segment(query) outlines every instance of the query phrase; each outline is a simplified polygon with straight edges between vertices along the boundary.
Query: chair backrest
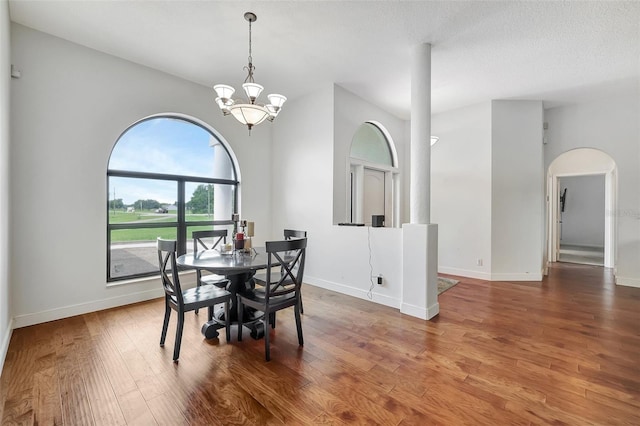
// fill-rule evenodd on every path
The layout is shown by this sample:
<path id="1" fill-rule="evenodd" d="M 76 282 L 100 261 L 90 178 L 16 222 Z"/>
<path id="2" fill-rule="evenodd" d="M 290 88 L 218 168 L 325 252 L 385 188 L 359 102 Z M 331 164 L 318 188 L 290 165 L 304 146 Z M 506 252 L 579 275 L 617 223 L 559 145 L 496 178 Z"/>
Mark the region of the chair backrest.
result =
<path id="1" fill-rule="evenodd" d="M 159 266 L 161 278 L 165 294 L 176 302 L 179 306 L 183 305 L 182 291 L 181 289 L 176 261 L 177 241 L 158 238 L 157 241 L 157 246 Z"/>
<path id="2" fill-rule="evenodd" d="M 285 240 L 289 240 L 293 238 L 306 238 L 307 236 L 307 232 L 305 231 L 286 229 L 285 228 L 283 234 Z"/>
<path id="3" fill-rule="evenodd" d="M 285 240 L 290 240 L 294 238 L 307 238 L 307 231 L 297 230 L 288 229 L 284 229 L 283 234 Z"/>
<path id="4" fill-rule="evenodd" d="M 226 238 L 229 232 L 225 229 L 221 230 L 213 230 L 193 231 L 192 235 L 193 239 L 193 249 L 194 253 L 198 252 L 200 245 L 204 250 L 213 249 L 222 241 L 226 244 Z M 214 238 L 214 243 L 209 247 L 206 242 L 202 240 L 206 238 Z"/>
<path id="5" fill-rule="evenodd" d="M 294 292 L 299 294 L 303 278 L 306 253 L 307 239 L 304 238 L 266 242 L 266 251 L 268 255 L 268 262 L 265 297 L 267 304 L 270 297 L 287 295 Z M 280 273 L 276 273 L 277 277 L 271 278 L 272 272 L 272 267 L 279 265 L 281 269 Z"/>

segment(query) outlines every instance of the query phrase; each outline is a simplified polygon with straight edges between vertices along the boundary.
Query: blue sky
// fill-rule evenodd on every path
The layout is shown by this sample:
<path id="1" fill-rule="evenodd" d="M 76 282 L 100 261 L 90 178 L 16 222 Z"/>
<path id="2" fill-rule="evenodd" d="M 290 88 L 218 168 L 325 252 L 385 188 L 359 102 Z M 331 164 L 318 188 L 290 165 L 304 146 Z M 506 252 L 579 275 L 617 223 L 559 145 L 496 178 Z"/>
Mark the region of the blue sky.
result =
<path id="1" fill-rule="evenodd" d="M 233 176 L 216 176 L 214 169 L 214 149 L 210 147 L 210 133 L 199 126 L 179 119 L 157 118 L 139 123 L 122 135 L 113 150 L 108 169 L 194 176 L 233 178 Z M 162 203 L 172 204 L 177 198 L 177 186 L 174 182 L 154 181 L 138 179 L 111 177 L 109 188 L 109 199 L 117 198 L 122 198 L 125 205 L 130 204 L 139 199 L 155 199 Z M 191 198 L 188 192 L 187 201 Z"/>

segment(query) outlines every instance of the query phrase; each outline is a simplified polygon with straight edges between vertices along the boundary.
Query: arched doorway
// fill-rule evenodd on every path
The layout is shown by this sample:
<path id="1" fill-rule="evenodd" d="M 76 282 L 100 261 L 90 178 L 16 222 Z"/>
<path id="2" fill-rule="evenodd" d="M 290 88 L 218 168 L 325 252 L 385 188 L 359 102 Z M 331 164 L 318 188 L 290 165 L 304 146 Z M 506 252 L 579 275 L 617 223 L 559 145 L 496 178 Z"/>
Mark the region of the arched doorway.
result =
<path id="1" fill-rule="evenodd" d="M 547 262 L 555 262 L 559 260 L 560 250 L 561 215 L 564 198 L 559 183 L 561 178 L 566 177 L 589 176 L 604 175 L 604 267 L 614 268 L 615 264 L 616 226 L 614 213 L 616 209 L 617 169 L 615 162 L 612 157 L 600 150 L 589 148 L 579 148 L 562 153 L 551 163 L 547 172 L 547 257 Z"/>

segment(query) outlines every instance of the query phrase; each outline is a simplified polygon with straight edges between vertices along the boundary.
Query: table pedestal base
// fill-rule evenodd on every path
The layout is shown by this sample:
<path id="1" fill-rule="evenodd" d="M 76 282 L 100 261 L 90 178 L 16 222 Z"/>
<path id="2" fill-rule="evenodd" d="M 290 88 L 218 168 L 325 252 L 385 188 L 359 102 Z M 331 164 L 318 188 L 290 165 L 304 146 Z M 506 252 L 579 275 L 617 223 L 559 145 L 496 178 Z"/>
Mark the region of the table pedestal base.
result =
<path id="1" fill-rule="evenodd" d="M 264 337 L 264 326 L 260 320 L 264 317 L 264 313 L 260 311 L 250 311 L 246 308 L 244 311 L 243 326 L 250 330 L 250 336 L 255 339 L 258 340 Z M 224 309 L 221 309 L 214 313 L 213 319 L 203 324 L 201 331 L 202 335 L 207 339 L 211 339 L 219 337 L 219 333 L 217 330 L 225 328 Z M 238 323 L 232 318 L 232 326 L 238 326 Z"/>
<path id="2" fill-rule="evenodd" d="M 238 325 L 237 308 L 237 293 L 251 292 L 256 287 L 253 278 L 255 271 L 247 271 L 241 273 L 226 275 L 229 282 L 226 289 L 230 292 L 232 296 L 229 308 L 230 321 L 232 325 Z M 260 321 L 265 314 L 247 306 L 243 311 L 243 325 L 249 329 L 251 337 L 255 339 L 259 339 L 264 337 L 264 327 Z M 225 327 L 225 310 L 221 308 L 214 312 L 213 319 L 202 325 L 201 332 L 206 339 L 218 338 L 219 334 L 218 330 Z"/>
<path id="3" fill-rule="evenodd" d="M 258 340 L 262 338 L 264 338 L 265 330 L 264 325 L 262 322 L 258 322 L 251 326 L 247 326 L 250 330 L 250 335 L 253 339 Z"/>
<path id="4" fill-rule="evenodd" d="M 220 324 L 215 320 L 211 320 L 203 324 L 201 332 L 206 339 L 211 339 L 216 338 L 220 335 L 217 330 L 225 326 Z"/>

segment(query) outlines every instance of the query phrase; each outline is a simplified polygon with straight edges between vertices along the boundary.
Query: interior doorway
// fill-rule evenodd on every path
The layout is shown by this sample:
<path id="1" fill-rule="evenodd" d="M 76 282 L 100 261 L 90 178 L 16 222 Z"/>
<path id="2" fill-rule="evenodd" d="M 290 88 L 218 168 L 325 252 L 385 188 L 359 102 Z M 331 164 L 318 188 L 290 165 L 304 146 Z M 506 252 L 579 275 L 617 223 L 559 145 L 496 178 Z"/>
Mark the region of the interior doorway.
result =
<path id="1" fill-rule="evenodd" d="M 559 248 L 558 261 L 600 266 L 604 266 L 605 220 L 605 174 L 592 175 L 564 176 L 559 177 L 559 203 L 560 207 L 559 216 Z"/>
<path id="2" fill-rule="evenodd" d="M 371 226 L 372 215 L 385 215 L 385 172 L 383 171 L 368 168 L 364 167 L 364 195 L 363 216 L 365 225 Z"/>
<path id="3" fill-rule="evenodd" d="M 588 148 L 579 148 L 561 154 L 550 164 L 547 174 L 547 261 L 552 262 L 577 260 L 581 263 L 596 264 L 590 257 L 599 258 L 599 254 L 589 252 L 588 246 L 600 247 L 600 242 L 594 243 L 598 235 L 602 235 L 602 260 L 600 264 L 609 268 L 615 268 L 616 228 L 616 214 L 617 168 L 613 159 L 607 154 L 599 150 Z M 600 223 L 589 228 L 590 237 L 578 236 L 575 229 L 571 230 L 573 237 L 567 238 L 567 210 L 572 199 L 575 208 L 572 223 L 577 226 L 579 232 L 586 232 L 579 223 L 589 217 L 589 221 L 599 220 Z M 593 185 L 597 185 L 604 179 L 603 186 L 604 197 L 587 197 L 581 201 L 574 196 L 581 192 L 593 195 L 599 190 Z M 604 203 L 602 211 L 592 214 L 586 214 L 585 208 L 599 209 L 600 202 Z M 569 185 L 574 177 L 573 192 Z M 560 249 L 565 242 L 564 252 Z M 576 186 L 575 182 L 584 187 Z"/>

